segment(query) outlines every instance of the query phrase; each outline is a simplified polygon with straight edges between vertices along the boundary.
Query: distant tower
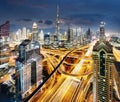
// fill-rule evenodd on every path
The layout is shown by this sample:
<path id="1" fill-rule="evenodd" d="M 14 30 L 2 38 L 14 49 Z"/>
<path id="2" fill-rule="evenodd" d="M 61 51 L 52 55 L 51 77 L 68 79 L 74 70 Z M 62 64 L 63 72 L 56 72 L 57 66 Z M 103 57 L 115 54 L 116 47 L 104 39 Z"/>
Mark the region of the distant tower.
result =
<path id="1" fill-rule="evenodd" d="M 31 29 L 27 29 L 27 40 L 29 38 L 30 30 Z"/>
<path id="2" fill-rule="evenodd" d="M 68 29 L 67 36 L 67 41 L 68 43 L 72 43 L 73 41 L 73 29 L 69 27 Z"/>
<path id="3" fill-rule="evenodd" d="M 32 34 L 32 39 L 34 40 L 38 40 L 38 26 L 36 22 L 33 23 Z"/>
<path id="4" fill-rule="evenodd" d="M 86 33 L 86 37 L 89 44 L 91 40 L 91 31 L 89 27 Z"/>
<path id="5" fill-rule="evenodd" d="M 27 32 L 26 27 L 23 27 L 22 32 L 22 40 L 26 39 Z"/>
<path id="6" fill-rule="evenodd" d="M 44 44 L 44 33 L 42 29 L 39 34 L 40 39 L 40 43 L 43 44 Z"/>
<path id="7" fill-rule="evenodd" d="M 59 23 L 60 25 L 59 16 L 59 5 L 57 5 L 57 10 L 56 23 L 56 33 L 57 39 L 58 41 L 59 33 Z"/>
<path id="8" fill-rule="evenodd" d="M 101 21 L 103 22 L 100 22 L 100 41 L 102 41 L 106 39 L 105 32 L 105 27 L 104 29 L 105 22 Z"/>
<path id="9" fill-rule="evenodd" d="M 93 84 L 94 102 L 113 102 L 113 88 L 112 73 L 113 73 L 112 70 L 112 66 L 114 62 L 113 51 L 112 52 L 112 47 L 109 43 L 109 42 L 106 41 L 105 36 L 104 24 L 102 23 L 101 22 L 100 29 L 100 41 L 97 42 L 93 48 L 93 52 L 94 68 L 94 79 Z"/>
<path id="10" fill-rule="evenodd" d="M 22 38 L 22 33 L 21 29 L 18 29 L 19 39 L 21 42 Z"/>

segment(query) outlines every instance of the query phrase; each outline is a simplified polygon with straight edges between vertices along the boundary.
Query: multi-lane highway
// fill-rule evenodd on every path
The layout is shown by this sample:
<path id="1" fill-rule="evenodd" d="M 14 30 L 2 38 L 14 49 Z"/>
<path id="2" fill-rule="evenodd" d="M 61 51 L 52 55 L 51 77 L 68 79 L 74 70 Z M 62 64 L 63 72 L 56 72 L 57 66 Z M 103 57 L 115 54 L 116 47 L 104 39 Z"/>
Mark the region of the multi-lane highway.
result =
<path id="1" fill-rule="evenodd" d="M 92 52 L 95 42 L 92 42 L 91 44 L 78 48 L 75 49 L 71 51 L 67 50 L 62 51 L 62 50 L 57 49 L 51 50 L 53 49 L 43 49 L 42 48 L 41 53 L 44 57 L 43 61 L 43 65 L 45 65 L 47 66 L 47 70 L 49 74 L 54 70 L 64 57 L 64 56 L 68 55 L 67 56 L 62 62 L 57 70 L 51 78 L 43 86 L 40 91 L 35 94 L 30 100 L 30 102 L 82 102 L 90 100 L 92 100 L 91 97 L 91 89 L 90 91 L 91 84 L 93 80 L 93 67 Z M 120 56 L 120 51 L 116 50 L 118 49 L 113 48 L 113 52 L 116 60 L 119 61 Z M 116 80 L 115 78 L 114 80 L 114 88 L 116 92 L 117 97 L 120 98 L 118 87 Z M 13 57 L 10 57 L 11 65 L 13 65 L 14 64 Z M 6 77 L 5 79 L 7 79 Z M 91 98 L 88 98 L 89 97 Z"/>
<path id="2" fill-rule="evenodd" d="M 61 76 L 57 81 L 52 88 L 44 90 L 46 91 L 44 92 L 40 92 L 36 95 L 35 96 L 31 102 L 33 102 L 33 100 L 35 100 L 39 102 L 57 102 L 64 101 L 62 102 L 69 101 L 74 101 L 72 100 L 76 101 L 76 99 L 79 100 L 81 100 L 81 98 L 79 98 L 84 96 L 82 95 L 86 96 L 83 93 L 84 89 L 86 85 L 89 81 L 91 77 L 92 71 L 92 66 L 91 51 L 89 50 L 92 50 L 93 45 L 92 43 L 89 49 L 88 46 L 85 46 L 80 49 L 81 50 L 86 50 L 86 49 L 88 50 L 83 52 L 86 52 L 81 54 L 83 54 L 82 57 L 79 53 L 79 56 L 75 62 L 78 62 L 74 64 L 69 63 L 69 60 L 68 62 L 64 61 L 61 65 L 60 67 L 64 67 L 63 64 L 64 63 L 70 64 L 74 66 L 70 73 L 68 74 L 63 73 L 63 69 L 62 72 L 60 69 L 59 71 L 61 74 Z M 72 57 L 71 55 L 79 50 L 77 48 L 76 50 L 72 50 L 74 51 L 72 52 L 68 55 L 68 57 Z M 88 58 L 89 60 L 89 66 L 84 67 L 87 60 L 88 63 Z M 73 54 L 73 57 L 74 58 L 77 58 L 75 57 L 74 56 Z M 79 93 L 81 92 L 81 94 L 77 94 Z M 76 98 L 77 96 L 78 98 L 78 99 Z M 57 63 L 57 58 L 56 61 Z M 75 76 L 72 75 L 77 75 Z M 87 59 L 86 58 L 87 55 Z M 54 62 L 53 64 L 55 64 Z M 83 100 L 85 100 L 84 98 Z M 88 85 L 89 87 L 89 84 Z M 86 93 L 87 95 L 87 92 Z"/>

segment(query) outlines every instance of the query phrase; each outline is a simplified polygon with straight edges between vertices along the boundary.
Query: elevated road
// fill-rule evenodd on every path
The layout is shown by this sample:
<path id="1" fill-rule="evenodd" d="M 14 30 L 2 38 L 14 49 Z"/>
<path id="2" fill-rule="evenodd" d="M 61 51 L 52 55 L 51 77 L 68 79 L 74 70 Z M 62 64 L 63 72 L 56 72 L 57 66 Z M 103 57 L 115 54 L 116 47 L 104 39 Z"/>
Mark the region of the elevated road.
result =
<path id="1" fill-rule="evenodd" d="M 92 53 L 93 47 L 95 44 L 95 42 L 92 42 L 89 46 L 85 46 L 78 49 L 72 51 L 65 55 L 67 56 L 62 58 L 64 59 L 59 63 L 59 64 L 55 70 L 51 75 L 51 78 L 53 73 L 54 75 L 56 71 L 59 71 L 61 74 L 60 78 L 57 81 L 52 88 L 48 88 L 48 89 L 42 91 L 38 91 L 30 100 L 30 102 L 34 102 L 34 99 L 37 102 L 82 102 L 87 101 L 86 97 L 88 94 L 90 86 L 91 88 L 91 84 L 93 81 L 93 68 Z M 57 52 L 54 52 L 50 53 L 48 51 L 46 57 L 50 57 L 50 56 L 54 55 L 54 60 L 50 59 L 49 58 L 50 63 L 55 67 L 60 60 L 60 59 L 55 58 L 56 55 L 60 56 L 60 54 L 53 54 Z M 66 72 L 64 69 L 63 63 L 67 64 L 68 65 L 74 66 L 71 72 Z M 80 62 L 74 63 L 66 62 L 66 58 L 68 57 L 69 58 L 75 58 Z M 115 80 L 114 82 L 114 88 L 116 92 L 118 99 L 119 97 L 118 87 Z M 113 48 L 114 50 L 114 55 L 117 56 L 119 53 L 120 52 Z M 73 56 L 77 53 L 81 53 L 81 51 L 86 53 L 82 53 L 83 55 L 81 57 L 77 55 L 75 56 Z M 117 62 L 120 57 L 117 57 L 116 56 Z M 50 79 L 46 80 L 49 81 L 49 80 Z M 87 52 L 84 51 L 86 50 Z"/>
<path id="2" fill-rule="evenodd" d="M 45 91 L 45 93 L 41 94 L 39 93 L 35 95 L 35 97 L 36 95 L 35 100 L 39 102 L 40 99 L 41 101 L 42 102 L 49 102 L 47 101 L 51 102 L 55 102 L 62 101 L 64 98 L 66 94 L 70 88 L 70 87 L 74 88 L 71 86 L 77 86 L 75 87 L 74 87 L 76 91 L 74 92 L 78 91 L 78 87 L 82 86 L 81 85 L 81 79 L 83 78 L 78 78 L 79 82 L 77 81 L 76 83 L 73 77 L 64 75 L 63 73 L 57 83 L 52 87 L 54 88 Z M 75 67 L 72 71 L 71 74 L 76 74 L 81 70 L 83 69 L 83 65 L 85 61 L 85 59 L 78 58 L 80 59 L 80 61 Z M 91 53 L 92 48 L 90 47 L 87 51 L 87 56 L 89 55 L 88 52 Z M 83 75 L 88 75 L 88 72 L 87 74 L 85 70 L 84 72 L 85 74 Z M 81 48 L 83 51 L 84 49 L 85 48 L 86 50 L 86 47 L 85 47 Z M 73 50 L 72 52 L 71 50 L 71 54 L 73 51 L 75 52 L 75 50 Z M 75 97 L 72 92 L 71 95 L 73 95 Z M 68 55 L 69 57 L 70 52 Z M 32 99 L 31 102 L 33 102 Z M 84 71 L 80 71 L 82 72 Z"/>

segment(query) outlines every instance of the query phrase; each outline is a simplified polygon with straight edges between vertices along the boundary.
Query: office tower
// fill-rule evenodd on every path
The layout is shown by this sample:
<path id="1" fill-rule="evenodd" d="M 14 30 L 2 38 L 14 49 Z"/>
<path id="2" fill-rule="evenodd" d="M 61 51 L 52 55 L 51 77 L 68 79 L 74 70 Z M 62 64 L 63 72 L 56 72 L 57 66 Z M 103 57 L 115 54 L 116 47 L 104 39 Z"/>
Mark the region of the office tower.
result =
<path id="1" fill-rule="evenodd" d="M 67 36 L 67 42 L 69 43 L 73 43 L 73 29 L 69 27 L 68 29 Z"/>
<path id="2" fill-rule="evenodd" d="M 39 41 L 38 40 L 38 26 L 36 22 L 33 23 L 32 34 L 33 40 Z"/>
<path id="3" fill-rule="evenodd" d="M 78 27 L 77 29 L 76 27 L 76 40 L 77 44 L 80 44 L 81 43 L 81 39 L 82 27 Z"/>
<path id="4" fill-rule="evenodd" d="M 27 29 L 27 36 L 26 34 L 27 39 L 28 39 L 31 32 L 30 33 L 30 29 Z"/>
<path id="5" fill-rule="evenodd" d="M 18 29 L 15 35 L 15 40 L 17 41 L 21 41 L 22 39 L 22 33 L 21 29 Z"/>
<path id="6" fill-rule="evenodd" d="M 53 44 L 54 42 L 54 35 L 52 33 L 50 36 L 50 44 Z"/>
<path id="7" fill-rule="evenodd" d="M 50 42 L 50 35 L 49 34 L 45 34 L 44 38 L 44 42 L 47 46 Z"/>
<path id="8" fill-rule="evenodd" d="M 93 48 L 93 52 L 94 68 L 94 80 L 93 84 L 94 84 L 93 90 L 94 94 L 94 102 L 113 102 L 113 94 L 112 87 L 113 89 L 112 73 L 112 66 L 114 59 L 112 50 L 112 46 L 105 40 L 105 35 L 104 22 L 101 22 L 100 29 L 100 39 L 95 45 Z"/>
<path id="9" fill-rule="evenodd" d="M 14 33 L 12 31 L 10 34 L 10 41 L 13 42 L 14 40 Z"/>
<path id="10" fill-rule="evenodd" d="M 40 42 L 40 44 L 44 44 L 44 34 L 42 29 L 39 34 Z"/>
<path id="11" fill-rule="evenodd" d="M 42 58 L 40 54 L 40 45 L 37 41 L 33 40 L 32 41 L 27 39 L 23 41 L 22 42 L 19 46 L 19 55 L 16 61 L 16 67 L 17 65 L 16 74 L 17 75 L 16 80 L 17 98 L 21 99 L 25 98 L 27 93 L 28 93 L 32 86 L 38 86 L 40 83 L 42 79 Z"/>
<path id="12" fill-rule="evenodd" d="M 86 33 L 86 38 L 88 43 L 92 42 L 91 41 L 91 37 L 92 37 L 90 28 L 89 27 Z"/>
<path id="13" fill-rule="evenodd" d="M 19 30 L 17 31 L 19 35 L 19 39 L 21 42 L 22 38 L 22 33 L 21 29 L 17 29 Z"/>
<path id="14" fill-rule="evenodd" d="M 22 30 L 22 40 L 26 39 L 27 34 L 27 30 L 26 27 L 23 27 Z"/>

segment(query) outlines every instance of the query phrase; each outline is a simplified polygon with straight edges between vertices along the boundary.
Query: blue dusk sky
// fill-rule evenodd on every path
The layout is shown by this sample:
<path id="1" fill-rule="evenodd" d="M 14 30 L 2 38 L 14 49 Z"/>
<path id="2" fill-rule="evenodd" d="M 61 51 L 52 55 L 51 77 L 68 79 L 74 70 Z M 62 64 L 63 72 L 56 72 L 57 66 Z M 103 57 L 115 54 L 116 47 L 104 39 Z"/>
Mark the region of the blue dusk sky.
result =
<path id="1" fill-rule="evenodd" d="M 120 32 L 120 0 L 0 0 L 0 24 L 4 23 L 7 20 L 9 20 L 11 25 L 11 30 L 15 30 L 22 27 L 23 26 L 27 26 L 25 27 L 31 28 L 34 21 L 38 23 L 39 27 L 39 29 L 41 29 L 46 30 L 44 29 L 50 30 L 55 28 L 56 12 L 56 5 L 59 4 L 60 8 L 60 19 L 63 21 L 61 29 L 63 29 L 68 26 L 71 25 L 84 26 L 96 29 L 96 31 L 99 26 L 100 21 L 105 21 L 106 25 L 105 24 L 106 28 L 107 31 Z"/>

